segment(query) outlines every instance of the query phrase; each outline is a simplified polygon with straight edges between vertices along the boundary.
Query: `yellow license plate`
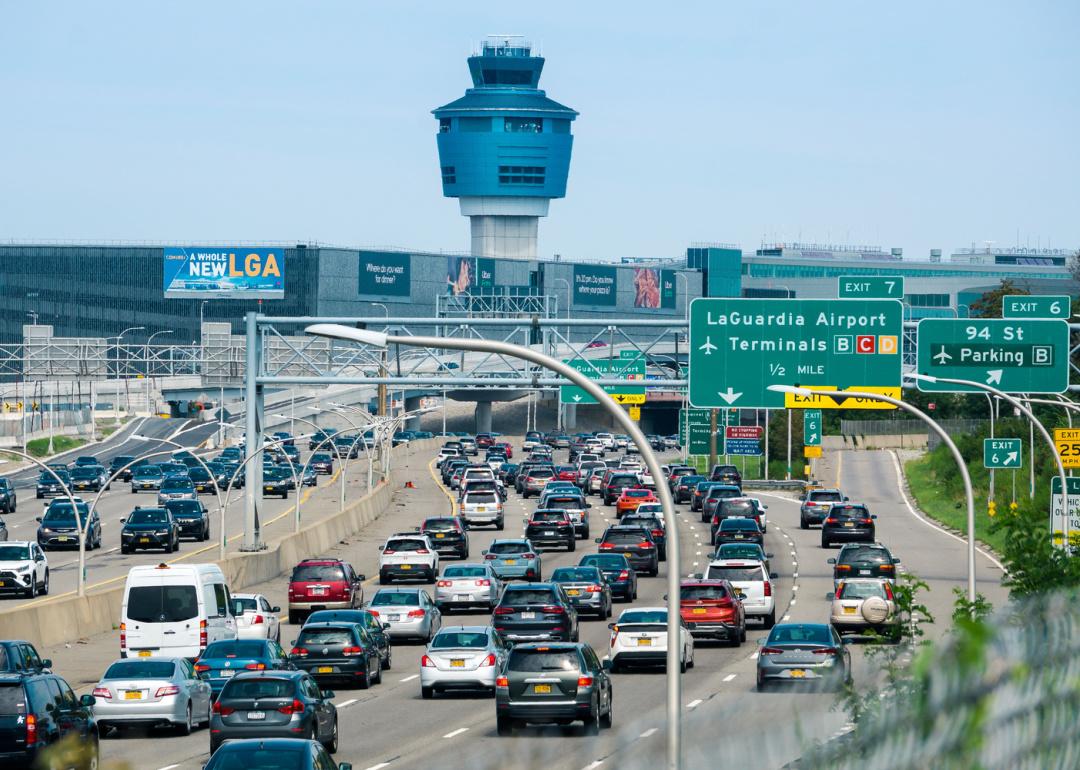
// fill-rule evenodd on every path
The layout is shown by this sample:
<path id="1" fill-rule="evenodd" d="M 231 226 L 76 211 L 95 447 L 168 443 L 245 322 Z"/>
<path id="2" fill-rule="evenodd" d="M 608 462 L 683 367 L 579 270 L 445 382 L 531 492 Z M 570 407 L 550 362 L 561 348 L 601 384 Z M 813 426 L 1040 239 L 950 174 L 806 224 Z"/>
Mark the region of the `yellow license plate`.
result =
<path id="1" fill-rule="evenodd" d="M 652 646 L 652 639 L 646 638 L 642 638 L 637 640 L 637 646 Z"/>
<path id="2" fill-rule="evenodd" d="M 569 589 L 566 593 L 570 596 L 579 596 L 581 593 L 581 591 L 577 589 Z"/>
<path id="3" fill-rule="evenodd" d="M 451 659 L 451 667 L 458 668 L 463 668 L 466 662 L 462 659 Z"/>
<path id="4" fill-rule="evenodd" d="M 125 692 L 125 700 L 138 700 L 142 698 L 141 692 L 135 691 Z"/>
<path id="5" fill-rule="evenodd" d="M 551 685 L 545 684 L 535 684 L 534 687 L 534 692 L 538 694 L 549 694 L 553 691 Z"/>
<path id="6" fill-rule="evenodd" d="M 856 607 L 843 607 L 843 613 L 846 615 L 852 615 L 856 614 Z"/>
<path id="7" fill-rule="evenodd" d="M 847 528 L 854 528 L 855 525 L 854 522 L 845 522 L 844 526 Z"/>
<path id="8" fill-rule="evenodd" d="M 139 541 L 142 543 L 148 543 L 151 541 L 149 537 L 140 537 Z"/>
<path id="9" fill-rule="evenodd" d="M 264 491 L 273 491 L 273 487 L 269 486 L 265 486 L 264 489 Z"/>
<path id="10" fill-rule="evenodd" d="M 793 678 L 805 678 L 805 671 L 800 669 L 792 669 L 790 672 L 790 676 Z"/>
<path id="11" fill-rule="evenodd" d="M 506 559 L 508 560 L 504 560 L 504 564 L 507 565 L 514 565 L 517 561 L 512 559 Z"/>
<path id="12" fill-rule="evenodd" d="M 408 564 L 404 564 L 399 567 L 403 570 L 411 570 L 412 566 Z"/>
<path id="13" fill-rule="evenodd" d="M 705 608 L 695 608 L 692 610 L 692 614 L 698 615 L 702 615 L 707 613 L 707 609 Z"/>
<path id="14" fill-rule="evenodd" d="M 477 506 L 477 511 L 480 512 L 486 512 L 487 509 L 486 506 Z"/>
<path id="15" fill-rule="evenodd" d="M 137 652 L 137 657 L 144 658 L 148 658 L 152 655 L 151 651 L 147 650 L 141 650 Z"/>
<path id="16" fill-rule="evenodd" d="M 443 533 L 436 533 L 435 537 L 437 538 L 435 539 L 441 539 L 445 538 L 445 534 Z"/>
<path id="17" fill-rule="evenodd" d="M 333 666 L 321 666 L 316 668 L 316 672 L 322 674 L 333 673 Z"/>

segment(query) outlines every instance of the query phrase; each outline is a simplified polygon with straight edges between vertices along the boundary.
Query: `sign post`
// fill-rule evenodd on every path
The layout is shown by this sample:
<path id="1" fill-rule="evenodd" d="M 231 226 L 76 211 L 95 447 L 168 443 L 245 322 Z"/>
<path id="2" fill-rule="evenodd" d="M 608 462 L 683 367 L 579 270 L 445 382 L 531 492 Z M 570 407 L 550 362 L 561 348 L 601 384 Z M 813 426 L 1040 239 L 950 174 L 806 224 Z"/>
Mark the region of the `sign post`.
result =
<path id="1" fill-rule="evenodd" d="M 984 469 L 1017 469 L 1022 467 L 1022 440 L 1018 438 L 987 438 L 983 440 Z"/>

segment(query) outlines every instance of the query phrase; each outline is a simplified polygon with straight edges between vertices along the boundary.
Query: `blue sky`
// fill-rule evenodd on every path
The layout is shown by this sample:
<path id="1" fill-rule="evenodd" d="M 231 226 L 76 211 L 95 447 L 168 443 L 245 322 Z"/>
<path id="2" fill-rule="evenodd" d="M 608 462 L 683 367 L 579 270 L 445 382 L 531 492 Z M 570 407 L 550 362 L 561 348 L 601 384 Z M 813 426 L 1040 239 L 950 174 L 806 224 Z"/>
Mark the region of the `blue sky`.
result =
<path id="1" fill-rule="evenodd" d="M 567 198 L 554 203 L 540 230 L 540 254 L 593 258 L 677 255 L 695 241 L 732 241 L 752 250 L 764 239 L 903 246 L 909 258 L 973 243 L 1080 247 L 1078 130 L 1080 126 L 1080 5 L 1074 1 L 877 3 L 756 0 L 750 3 L 514 2 L 106 2 L 7 2 L 0 10 L 0 239 L 91 239 L 188 243 L 296 239 L 357 246 L 392 245 L 434 250 L 466 250 L 469 229 L 454 200 L 441 198 L 432 109 L 461 95 L 469 83 L 465 57 L 487 33 L 525 33 L 548 59 L 541 84 L 551 97 L 580 110 Z"/>

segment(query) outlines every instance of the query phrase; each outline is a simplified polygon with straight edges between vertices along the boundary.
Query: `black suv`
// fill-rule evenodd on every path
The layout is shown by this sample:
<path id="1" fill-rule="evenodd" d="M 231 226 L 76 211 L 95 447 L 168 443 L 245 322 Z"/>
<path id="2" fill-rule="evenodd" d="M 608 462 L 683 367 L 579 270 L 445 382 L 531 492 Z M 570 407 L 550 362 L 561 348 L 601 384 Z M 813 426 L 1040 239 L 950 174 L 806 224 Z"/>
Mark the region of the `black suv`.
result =
<path id="1" fill-rule="evenodd" d="M 754 518 L 743 518 L 729 517 L 721 520 L 720 525 L 715 532 L 712 543 L 717 547 L 725 543 L 742 542 L 748 542 L 755 543 L 763 547 L 763 534 Z"/>
<path id="2" fill-rule="evenodd" d="M 128 554 L 138 549 L 161 548 L 167 553 L 179 550 L 180 530 L 175 520 L 166 508 L 146 508 L 136 507 L 129 516 L 121 519 L 123 526 L 121 530 L 121 554 Z"/>
<path id="3" fill-rule="evenodd" d="M 0 477 L 0 511 L 7 513 L 12 513 L 16 511 L 17 503 L 17 495 L 14 487 L 7 478 Z"/>
<path id="4" fill-rule="evenodd" d="M 758 507 L 756 500 L 751 498 L 735 497 L 719 500 L 713 509 L 710 526 L 710 539 L 715 542 L 717 531 L 725 519 L 732 518 L 749 518 L 755 521 L 759 529 L 761 528 L 761 511 Z"/>
<path id="5" fill-rule="evenodd" d="M 440 556 L 447 555 L 454 555 L 462 559 L 467 559 L 469 555 L 469 545 L 468 536 L 460 518 L 456 517 L 432 517 L 425 520 L 419 529 L 420 533 L 428 536 L 434 549 Z"/>
<path id="6" fill-rule="evenodd" d="M 524 535 L 534 544 L 555 545 L 564 546 L 568 552 L 576 551 L 576 532 L 568 513 L 562 509 L 539 509 L 534 512 L 527 522 Z"/>
<path id="7" fill-rule="evenodd" d="M 289 485 L 292 476 L 284 469 L 273 466 L 263 468 L 263 497 L 276 495 L 284 499 L 288 499 Z"/>
<path id="8" fill-rule="evenodd" d="M 741 474 L 735 465 L 725 464 L 719 464 L 713 466 L 710 476 L 710 480 L 741 486 L 742 479 Z"/>
<path id="9" fill-rule="evenodd" d="M 179 528 L 180 537 L 190 537 L 198 541 L 205 541 L 210 539 L 210 521 L 208 509 L 198 500 L 174 500 L 165 502 L 164 508 L 172 515 Z"/>
<path id="10" fill-rule="evenodd" d="M 116 479 L 123 482 L 130 482 L 132 476 L 136 458 L 129 455 L 118 455 L 111 458 L 108 468 L 108 474 L 111 477 L 119 471 L 120 472 Z"/>
<path id="11" fill-rule="evenodd" d="M 28 768 L 55 764 L 41 757 L 51 747 L 63 739 L 72 738 L 84 747 L 78 766 L 87 770 L 97 766 L 99 733 L 93 713 L 94 695 L 84 695 L 78 698 L 64 679 L 51 673 L 27 673 L 0 673 L 0 766 L 7 768 Z"/>
<path id="12" fill-rule="evenodd" d="M 609 505 L 613 504 L 620 496 L 623 489 L 635 487 L 640 485 L 640 478 L 636 473 L 624 472 L 613 472 L 603 483 L 600 491 L 604 504 Z"/>
<path id="13" fill-rule="evenodd" d="M 842 546 L 837 557 L 828 559 L 828 563 L 833 565 L 834 590 L 839 587 L 840 582 L 849 578 L 880 578 L 895 582 L 897 569 L 900 559 L 894 558 L 889 550 L 879 542 L 870 544 L 849 544 Z"/>
<path id="14" fill-rule="evenodd" d="M 709 487 L 704 494 L 701 505 L 701 522 L 709 522 L 715 513 L 720 501 L 738 497 L 742 497 L 742 492 L 740 487 L 736 485 L 714 483 L 714 486 Z"/>
<path id="15" fill-rule="evenodd" d="M 821 535 L 821 547 L 826 548 L 830 547 L 833 542 L 858 542 L 873 543 L 875 539 L 875 523 L 876 515 L 872 515 L 866 505 L 845 502 L 832 505 L 828 515 L 822 524 Z"/>
<path id="16" fill-rule="evenodd" d="M 0 672 L 17 673 L 51 673 L 47 670 L 52 667 L 52 660 L 41 658 L 32 643 L 21 640 L 0 640 Z"/>
<path id="17" fill-rule="evenodd" d="M 837 489 L 823 489 L 808 490 L 801 499 L 800 512 L 800 527 L 807 530 L 811 524 L 821 524 L 828 516 L 831 506 L 836 503 L 846 502 L 847 498 Z"/>
<path id="18" fill-rule="evenodd" d="M 600 553 L 612 553 L 624 555 L 632 567 L 638 572 L 653 576 L 658 575 L 659 565 L 659 557 L 658 550 L 649 530 L 639 526 L 617 526 L 608 527 L 602 537 L 596 539 Z"/>
<path id="19" fill-rule="evenodd" d="M 624 515 L 620 520 L 620 526 L 637 526 L 649 530 L 658 551 L 659 561 L 666 561 L 666 529 L 657 514 L 633 512 Z"/>
<path id="20" fill-rule="evenodd" d="M 50 550 L 54 548 L 79 548 L 79 521 L 83 524 L 86 530 L 85 546 L 87 550 L 95 550 L 101 548 L 102 538 L 102 527 L 99 514 L 96 509 L 90 513 L 88 504 L 76 497 L 78 521 L 67 498 L 56 498 L 50 503 L 43 516 L 35 519 L 39 524 L 36 536 L 39 546 L 44 550 Z"/>
<path id="21" fill-rule="evenodd" d="M 511 643 L 522 641 L 577 641 L 579 632 L 577 610 L 560 584 L 548 582 L 507 584 L 498 604 L 493 611 L 492 624 L 505 640 Z"/>

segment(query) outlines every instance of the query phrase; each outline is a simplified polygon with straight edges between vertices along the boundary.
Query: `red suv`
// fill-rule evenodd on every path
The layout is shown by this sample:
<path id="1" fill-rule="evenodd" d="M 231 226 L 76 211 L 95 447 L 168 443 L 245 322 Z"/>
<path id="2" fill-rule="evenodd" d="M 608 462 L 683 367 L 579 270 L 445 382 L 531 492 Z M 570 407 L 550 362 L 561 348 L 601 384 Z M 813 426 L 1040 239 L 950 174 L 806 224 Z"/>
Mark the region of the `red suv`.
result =
<path id="1" fill-rule="evenodd" d="M 736 597 L 734 589 L 727 580 L 715 579 L 698 579 L 681 582 L 680 592 L 680 614 L 688 629 L 695 639 L 708 639 L 727 642 L 737 647 L 746 640 L 746 623 L 742 602 Z"/>
<path id="2" fill-rule="evenodd" d="M 314 611 L 326 609 L 356 609 L 363 605 L 363 582 L 367 577 L 357 573 L 349 563 L 333 558 L 316 558 L 302 561 L 294 567 L 288 586 L 288 615 L 290 624 L 298 624 L 302 618 Z"/>

